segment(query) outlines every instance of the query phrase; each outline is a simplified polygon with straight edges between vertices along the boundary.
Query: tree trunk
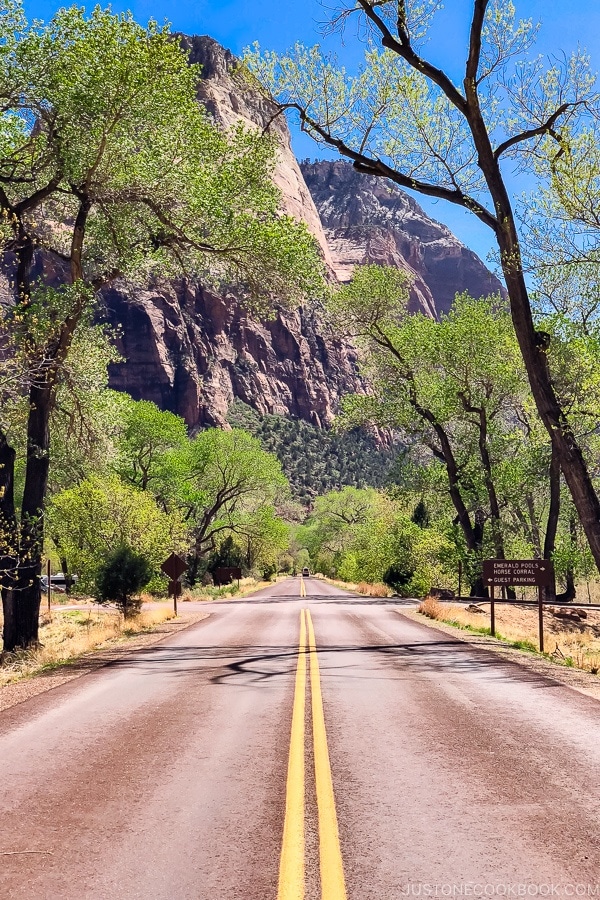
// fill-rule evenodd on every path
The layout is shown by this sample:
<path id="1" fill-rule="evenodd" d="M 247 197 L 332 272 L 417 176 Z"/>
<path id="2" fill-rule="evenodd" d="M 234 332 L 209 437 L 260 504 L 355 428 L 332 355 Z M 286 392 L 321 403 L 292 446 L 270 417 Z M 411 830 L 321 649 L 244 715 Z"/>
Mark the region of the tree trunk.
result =
<path id="1" fill-rule="evenodd" d="M 29 582 L 17 582 L 16 586 L 6 592 L 6 601 L 3 605 L 5 618 L 4 623 L 4 641 L 3 652 L 10 652 L 20 649 L 26 649 L 37 644 L 39 633 L 39 613 L 41 598 L 39 579 L 34 587 L 37 591 L 33 590 Z"/>
<path id="2" fill-rule="evenodd" d="M 480 456 L 484 473 L 484 479 L 490 507 L 491 518 L 492 538 L 496 559 L 505 559 L 505 551 L 500 506 L 493 478 L 492 465 L 487 446 L 487 438 L 488 432 L 486 411 L 483 407 L 477 410 L 479 418 L 479 446 Z M 516 594 L 513 587 L 505 587 L 505 594 L 507 599 L 516 600 Z M 486 596 L 488 592 L 485 587 Z"/>
<path id="3" fill-rule="evenodd" d="M 459 394 L 464 410 L 477 416 L 478 440 L 479 452 L 490 510 L 490 519 L 494 552 L 497 559 L 505 559 L 505 554 L 500 507 L 494 482 L 492 464 L 488 449 L 488 421 L 485 407 L 475 407 L 469 401 L 466 395 Z"/>
<path id="4" fill-rule="evenodd" d="M 340 138 L 334 137 L 298 104 L 301 119 L 324 141 L 352 160 L 356 169 L 367 174 L 387 178 L 403 187 L 456 203 L 471 211 L 494 231 L 501 257 L 501 263 L 509 298 L 512 320 L 536 407 L 558 456 L 560 466 L 597 567 L 600 571 L 600 501 L 593 485 L 583 454 L 555 393 L 546 356 L 548 336 L 536 331 L 523 271 L 519 239 L 513 210 L 500 167 L 502 145 L 495 150 L 482 111 L 478 92 L 481 38 L 486 2 L 475 3 L 463 96 L 446 73 L 421 58 L 411 45 L 410 35 L 399 17 L 398 41 L 375 9 L 378 4 L 357 0 L 357 4 L 381 34 L 382 45 L 397 54 L 431 83 L 438 85 L 452 104 L 465 118 L 473 140 L 478 166 L 485 179 L 494 211 L 458 190 L 452 191 L 441 185 L 418 181 L 409 174 L 399 172 L 378 159 L 351 148 Z"/>
<path id="5" fill-rule="evenodd" d="M 18 554 L 18 532 L 14 501 L 14 469 L 16 454 L 15 450 L 9 445 L 5 434 L 0 431 L 0 582 L 3 587 L 8 587 L 10 574 Z"/>
<path id="6" fill-rule="evenodd" d="M 12 624 L 15 613 L 15 600 L 12 589 L 18 558 L 18 543 L 19 537 L 14 502 L 14 467 L 16 455 L 15 450 L 9 445 L 5 434 L 0 431 L 0 581 L 4 622 L 3 637 L 3 649 L 7 650 L 6 635 L 12 633 Z"/>
<path id="7" fill-rule="evenodd" d="M 546 346 L 533 327 L 530 310 L 524 307 L 529 304 L 525 285 L 521 273 L 514 273 L 511 266 L 505 266 L 505 275 L 511 282 L 509 289 L 515 329 L 528 375 L 533 397 L 541 419 L 549 434 L 553 449 L 568 487 L 597 567 L 600 569 L 600 504 L 581 450 L 564 414 L 555 396 L 546 355 Z"/>
<path id="8" fill-rule="evenodd" d="M 65 556 L 61 556 L 60 560 L 62 572 L 65 578 L 65 592 L 67 595 L 71 594 L 73 585 L 73 578 L 70 572 L 68 561 Z"/>
<path id="9" fill-rule="evenodd" d="M 465 541 L 468 550 L 475 562 L 478 569 L 477 574 L 470 576 L 470 596 L 475 597 L 482 597 L 487 596 L 487 591 L 482 578 L 480 553 L 482 548 L 484 525 L 483 516 L 477 511 L 473 525 L 467 508 L 463 500 L 461 491 L 458 467 L 450 446 L 449 439 L 445 435 L 442 444 L 443 454 L 449 481 L 449 491 Z"/>
<path id="10" fill-rule="evenodd" d="M 565 572 L 565 591 L 559 594 L 556 594 L 556 603 L 565 603 L 572 602 L 576 596 L 576 589 L 573 569 L 571 568 Z"/>
<path id="11" fill-rule="evenodd" d="M 476 557 L 476 571 L 470 573 L 470 597 L 476 597 L 483 598 L 488 596 L 488 589 L 484 583 L 481 566 L 481 559 Z M 476 550 L 480 555 L 483 542 L 485 518 L 484 513 L 482 509 L 476 509 L 474 519 L 474 525 L 472 531 Z"/>
<path id="12" fill-rule="evenodd" d="M 558 454 L 553 446 L 552 449 L 549 483 L 550 493 L 550 503 L 543 550 L 543 558 L 550 560 L 555 549 L 556 538 L 561 505 L 560 490 L 560 482 L 561 472 Z M 556 584 L 543 589 L 543 599 L 549 602 L 555 602 L 557 598 L 556 591 Z"/>
<path id="13" fill-rule="evenodd" d="M 533 495 L 529 490 L 525 494 L 525 500 L 529 518 L 530 524 L 532 543 L 537 558 L 545 558 L 544 552 L 541 545 L 541 535 L 539 526 L 536 517 L 535 504 Z M 560 477 L 560 468 L 558 468 L 558 474 Z M 552 483 L 550 489 L 552 493 Z"/>
<path id="14" fill-rule="evenodd" d="M 83 295 L 62 323 L 57 334 L 44 349 L 42 368 L 30 386 L 25 481 L 20 523 L 17 527 L 12 496 L 12 473 L 14 459 L 4 437 L 0 435 L 0 490 L 5 489 L 0 506 L 1 517 L 10 523 L 8 530 L 14 532 L 16 538 L 17 566 L 11 578 L 2 580 L 2 596 L 4 612 L 4 651 L 30 647 L 38 642 L 38 636 L 44 530 L 44 510 L 49 468 L 49 421 L 53 405 L 57 370 L 67 356 L 75 330 L 85 307 L 86 299 Z M 31 304 L 31 275 L 34 262 L 34 242 L 21 220 L 19 224 L 19 245 L 15 252 L 17 259 L 15 305 L 25 311 Z M 87 196 L 81 196 L 71 241 L 71 280 L 73 284 L 83 279 L 83 248 L 91 202 Z M 50 193 L 57 186 L 57 182 L 48 187 Z M 0 547 L 0 558 L 7 550 Z M 11 490 L 6 494 L 7 479 Z"/>
<path id="15" fill-rule="evenodd" d="M 575 577 L 573 568 L 569 567 L 565 574 L 565 591 L 556 595 L 556 601 L 560 603 L 571 602 L 575 599 L 576 595 Z M 573 515 L 569 517 L 569 526 L 571 541 L 573 545 L 577 545 L 577 522 Z"/>
<path id="16" fill-rule="evenodd" d="M 510 302 L 511 315 L 535 404 L 541 419 L 548 433 L 597 566 L 600 571 L 600 504 L 580 447 L 555 394 L 547 357 L 549 336 L 536 331 L 522 265 L 520 245 L 511 203 L 480 107 L 475 80 L 465 79 L 468 109 L 466 114 L 478 153 L 478 162 L 487 184 L 494 206 L 498 225 L 495 231 L 501 256 L 501 263 Z"/>
<path id="17" fill-rule="evenodd" d="M 30 389 L 27 440 L 26 474 L 21 517 L 18 566 L 14 583 L 7 593 L 5 607 L 4 650 L 9 651 L 34 645 L 38 642 L 39 613 L 41 602 L 41 584 L 44 527 L 43 518 L 49 466 L 49 423 L 53 391 L 50 379 L 32 385 Z"/>
<path id="18" fill-rule="evenodd" d="M 187 583 L 190 587 L 194 587 L 199 580 L 200 558 L 198 554 L 194 551 L 192 551 L 186 556 L 187 567 L 185 575 Z"/>

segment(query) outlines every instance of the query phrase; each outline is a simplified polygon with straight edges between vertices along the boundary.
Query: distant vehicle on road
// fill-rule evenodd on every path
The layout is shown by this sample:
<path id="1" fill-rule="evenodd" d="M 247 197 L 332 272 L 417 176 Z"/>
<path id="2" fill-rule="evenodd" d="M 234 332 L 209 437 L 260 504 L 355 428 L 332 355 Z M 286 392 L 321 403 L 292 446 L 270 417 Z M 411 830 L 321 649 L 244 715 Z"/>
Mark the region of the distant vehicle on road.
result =
<path id="1" fill-rule="evenodd" d="M 60 572 L 50 576 L 51 589 L 60 593 L 66 592 L 67 586 L 67 579 L 64 573 Z M 41 587 L 43 591 L 47 591 L 48 585 L 48 579 L 47 575 L 42 575 L 40 578 Z M 78 580 L 78 576 L 75 575 L 70 576 L 71 586 L 75 586 Z"/>
<path id="2" fill-rule="evenodd" d="M 306 577 L 310 576 L 310 571 L 308 567 L 303 567 L 302 572 L 302 576 Z"/>

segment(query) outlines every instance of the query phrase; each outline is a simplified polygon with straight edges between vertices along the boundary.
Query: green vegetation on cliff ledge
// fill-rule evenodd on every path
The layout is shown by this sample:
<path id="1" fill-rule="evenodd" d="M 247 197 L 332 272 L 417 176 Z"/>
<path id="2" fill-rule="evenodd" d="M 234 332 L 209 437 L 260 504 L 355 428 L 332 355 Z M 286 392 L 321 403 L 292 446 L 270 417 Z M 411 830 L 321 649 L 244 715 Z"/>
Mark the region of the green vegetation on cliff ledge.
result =
<path id="1" fill-rule="evenodd" d="M 259 438 L 264 450 L 275 454 L 280 461 L 285 474 L 290 483 L 294 498 L 304 504 L 311 503 L 316 496 L 346 486 L 359 488 L 382 487 L 391 480 L 393 466 L 399 451 L 397 446 L 379 446 L 374 438 L 361 428 L 341 433 L 324 430 L 303 421 L 270 414 L 262 416 L 242 401 L 236 400 L 229 409 L 228 420 L 232 426 L 243 428 Z"/>

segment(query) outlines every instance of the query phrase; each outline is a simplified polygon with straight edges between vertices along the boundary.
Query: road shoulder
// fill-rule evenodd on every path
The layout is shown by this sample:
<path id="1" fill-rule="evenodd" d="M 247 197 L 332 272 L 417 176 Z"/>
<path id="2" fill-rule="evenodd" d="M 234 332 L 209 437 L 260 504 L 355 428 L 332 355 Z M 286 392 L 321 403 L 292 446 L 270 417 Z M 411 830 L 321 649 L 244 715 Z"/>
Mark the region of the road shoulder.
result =
<path id="1" fill-rule="evenodd" d="M 169 637 L 209 617 L 210 612 L 187 612 L 177 618 L 165 621 L 148 631 L 122 640 L 110 646 L 90 651 L 68 662 L 10 684 L 0 687 L 0 712 L 24 702 L 34 697 L 95 671 L 112 662 L 134 651 L 141 650 L 159 643 Z"/>
<path id="2" fill-rule="evenodd" d="M 600 676 L 558 664 L 540 656 L 517 649 L 502 641 L 486 635 L 473 633 L 438 621 L 431 620 L 414 610 L 406 609 L 395 609 L 396 613 L 431 629 L 451 636 L 460 641 L 476 645 L 478 649 L 489 650 L 504 659 L 515 663 L 538 675 L 546 676 L 564 685 L 594 698 L 600 701 Z"/>

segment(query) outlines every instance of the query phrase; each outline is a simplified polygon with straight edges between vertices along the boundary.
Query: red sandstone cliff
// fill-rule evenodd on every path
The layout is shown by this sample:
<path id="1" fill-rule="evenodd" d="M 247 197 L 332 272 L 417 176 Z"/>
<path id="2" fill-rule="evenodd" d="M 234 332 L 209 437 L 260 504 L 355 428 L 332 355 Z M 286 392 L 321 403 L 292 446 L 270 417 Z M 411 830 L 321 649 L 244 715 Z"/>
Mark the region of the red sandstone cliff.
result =
<path id="1" fill-rule="evenodd" d="M 411 307 L 433 317 L 449 310 L 456 294 L 467 290 L 475 298 L 503 291 L 497 278 L 489 272 L 479 257 L 460 242 L 447 227 L 428 217 L 414 199 L 389 182 L 356 172 L 350 163 L 341 161 L 301 163 L 301 169 L 318 211 L 329 244 L 335 274 L 342 281 L 350 280 L 354 266 L 372 262 L 404 269 L 412 281 Z"/>
<path id="2" fill-rule="evenodd" d="M 236 396 L 261 412 L 276 412 L 324 425 L 331 421 L 342 394 L 363 389 L 354 348 L 329 336 L 316 315 L 308 309 L 278 314 L 272 322 L 261 323 L 246 314 L 231 297 L 218 298 L 196 285 L 182 281 L 142 291 L 122 284 L 105 293 L 109 320 L 122 327 L 121 350 L 126 362 L 112 367 L 111 385 L 183 415 L 190 426 L 224 423 L 229 404 Z M 182 43 L 190 52 L 191 61 L 202 64 L 203 79 L 199 86 L 199 98 L 224 126 L 239 118 L 261 128 L 272 122 L 282 149 L 274 178 L 281 190 L 283 210 L 305 221 L 320 244 L 328 265 L 343 280 L 349 278 L 353 264 L 371 261 L 401 266 L 415 278 L 411 306 L 433 316 L 449 307 L 456 292 L 468 289 L 475 297 L 499 290 L 499 284 L 478 258 L 441 225 L 428 218 L 411 198 L 386 183 L 357 174 L 348 163 L 321 162 L 299 166 L 292 152 L 287 124 L 274 105 L 235 72 L 235 58 L 209 37 L 181 37 Z"/>
<path id="3" fill-rule="evenodd" d="M 358 375 L 356 351 L 341 341 L 325 335 L 321 324 L 310 309 L 299 309 L 292 313 L 280 312 L 274 320 L 262 323 L 251 318 L 231 299 L 222 299 L 188 283 L 182 282 L 147 291 L 115 289 L 105 294 L 111 321 L 121 324 L 121 351 L 127 362 L 112 367 L 111 387 L 129 392 L 135 399 L 148 399 L 183 416 L 192 428 L 202 424 L 220 425 L 225 422 L 228 407 L 236 397 L 263 413 L 275 413 L 301 418 L 319 426 L 329 424 L 342 393 L 363 390 L 363 384 Z"/>

